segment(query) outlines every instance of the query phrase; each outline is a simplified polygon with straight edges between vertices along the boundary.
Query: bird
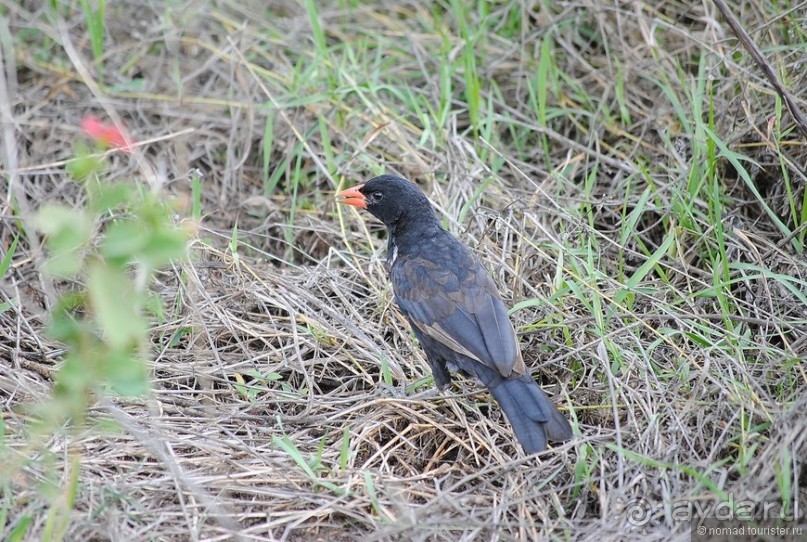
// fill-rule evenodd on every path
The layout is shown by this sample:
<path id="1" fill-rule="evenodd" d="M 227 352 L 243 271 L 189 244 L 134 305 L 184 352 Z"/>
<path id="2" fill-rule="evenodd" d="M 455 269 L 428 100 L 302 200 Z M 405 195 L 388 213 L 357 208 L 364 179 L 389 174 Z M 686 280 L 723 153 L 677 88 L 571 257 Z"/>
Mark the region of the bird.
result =
<path id="1" fill-rule="evenodd" d="M 483 265 L 470 249 L 442 227 L 429 200 L 416 184 L 396 175 L 381 175 L 337 193 L 341 203 L 366 210 L 385 225 L 387 230 L 387 269 L 397 307 L 408 321 L 425 354 L 437 388 L 442 391 L 451 384 L 452 372 L 474 377 L 487 388 L 504 413 L 525 453 L 529 455 L 546 450 L 548 441 L 563 442 L 573 438 L 571 425 L 530 375 L 524 363 L 515 332 L 497 287 Z"/>

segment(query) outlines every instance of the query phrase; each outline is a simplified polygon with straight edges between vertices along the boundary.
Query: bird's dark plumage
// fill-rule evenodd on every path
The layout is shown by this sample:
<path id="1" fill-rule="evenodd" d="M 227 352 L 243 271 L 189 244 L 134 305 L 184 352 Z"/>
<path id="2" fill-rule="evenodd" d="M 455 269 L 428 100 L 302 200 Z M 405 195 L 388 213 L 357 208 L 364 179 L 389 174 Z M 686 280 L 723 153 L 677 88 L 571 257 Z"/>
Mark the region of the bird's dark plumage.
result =
<path id="1" fill-rule="evenodd" d="M 364 208 L 385 223 L 389 233 L 387 262 L 396 302 L 410 323 L 425 352 L 437 386 L 442 389 L 450 384 L 450 372 L 459 371 L 473 376 L 487 387 L 505 413 L 526 453 L 545 451 L 547 441 L 564 441 L 573 437 L 570 425 L 528 373 L 522 358 L 515 333 L 495 284 L 469 249 L 441 227 L 426 196 L 414 184 L 400 177 L 384 175 L 340 193 L 344 203 Z"/>

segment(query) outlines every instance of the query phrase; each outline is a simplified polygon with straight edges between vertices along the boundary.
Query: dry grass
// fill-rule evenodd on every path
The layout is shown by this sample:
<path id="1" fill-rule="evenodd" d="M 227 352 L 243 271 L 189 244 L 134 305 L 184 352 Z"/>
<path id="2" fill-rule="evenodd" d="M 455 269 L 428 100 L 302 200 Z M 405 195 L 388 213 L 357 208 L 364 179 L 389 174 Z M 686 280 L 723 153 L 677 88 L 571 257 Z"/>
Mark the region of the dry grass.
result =
<path id="1" fill-rule="evenodd" d="M 20 243 L 0 286 L 0 392 L 3 404 L 2 454 L 18 471 L 3 470 L 3 538 L 40 539 L 48 523 L 64 517 L 67 540 L 518 540 L 553 539 L 688 540 L 690 526 L 675 513 L 688 503 L 738 502 L 807 504 L 807 267 L 804 256 L 807 147 L 765 79 L 736 43 L 711 2 L 501 2 L 460 12 L 453 4 L 308 3 L 323 29 L 319 34 L 304 3 L 212 0 L 204 3 L 112 3 L 106 9 L 102 62 L 94 61 L 82 10 L 71 6 L 55 17 L 35 2 L 2 1 L 5 80 L 2 222 L 0 245 L 4 255 L 17 234 Z M 204 216 L 189 261 L 162 272 L 153 286 L 169 309 L 153 329 L 153 394 L 139 401 L 100 397 L 91 410 L 89 427 L 33 438 L 30 405 L 47 399 L 64 349 L 44 335 L 48 310 L 58 294 L 81 286 L 43 276 L 41 238 L 28 226 L 41 202 L 57 200 L 82 207 L 82 191 L 64 174 L 82 115 L 118 113 L 142 145 L 133 159 L 112 155 L 109 178 L 162 183 L 166 192 L 189 200 L 193 175 L 202 175 Z M 423 185 L 453 231 L 475 248 L 512 304 L 526 362 L 576 426 L 580 438 L 536 458 L 524 458 L 499 410 L 478 386 L 460 378 L 450 394 L 435 394 L 423 355 L 393 302 L 383 266 L 384 244 L 381 226 L 333 203 L 334 189 L 384 171 L 397 172 Z M 733 8 L 802 108 L 807 90 L 807 6 L 748 0 Z"/>

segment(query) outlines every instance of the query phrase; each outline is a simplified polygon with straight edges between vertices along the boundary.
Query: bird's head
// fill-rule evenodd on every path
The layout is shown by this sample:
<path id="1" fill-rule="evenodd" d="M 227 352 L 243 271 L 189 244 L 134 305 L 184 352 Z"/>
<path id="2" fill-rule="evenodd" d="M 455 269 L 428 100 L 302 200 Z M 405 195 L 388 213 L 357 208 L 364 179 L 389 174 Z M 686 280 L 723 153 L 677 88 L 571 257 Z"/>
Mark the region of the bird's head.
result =
<path id="1" fill-rule="evenodd" d="M 403 223 L 413 223 L 434 220 L 434 214 L 430 203 L 424 194 L 416 185 L 405 179 L 390 175 L 383 175 L 374 178 L 364 183 L 339 192 L 338 196 L 342 197 L 341 203 L 358 207 L 365 209 L 388 226 L 394 227 Z"/>

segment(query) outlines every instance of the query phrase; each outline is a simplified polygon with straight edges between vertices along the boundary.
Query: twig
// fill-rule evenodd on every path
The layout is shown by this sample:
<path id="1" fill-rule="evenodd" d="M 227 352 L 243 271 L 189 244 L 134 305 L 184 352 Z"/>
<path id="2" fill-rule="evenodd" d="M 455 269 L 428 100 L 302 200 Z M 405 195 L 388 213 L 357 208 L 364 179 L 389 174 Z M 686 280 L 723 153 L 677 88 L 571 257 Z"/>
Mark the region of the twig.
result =
<path id="1" fill-rule="evenodd" d="M 740 23 L 723 0 L 714 0 L 715 4 L 722 13 L 734 33 L 740 42 L 749 53 L 782 99 L 802 134 L 807 138 L 807 120 L 795 101 L 784 86 L 780 81 L 760 50 L 754 42 L 751 37 Z"/>
<path id="2" fill-rule="evenodd" d="M 23 186 L 19 181 L 19 159 L 16 141 L 16 127 L 13 104 L 17 86 L 14 47 L 8 23 L 5 19 L 0 19 L 0 129 L 2 136 L 0 164 L 4 161 L 8 177 L 5 183 L 8 188 L 6 196 L 0 204 L 0 215 L 16 215 L 21 219 L 24 226 L 22 230 L 28 242 L 29 249 L 36 264 L 37 272 L 48 309 L 52 308 L 58 300 L 52 279 L 42 272 L 45 257 L 41 247 L 41 239 L 33 221 L 34 215 Z M 11 209 L 16 205 L 16 213 Z"/>

